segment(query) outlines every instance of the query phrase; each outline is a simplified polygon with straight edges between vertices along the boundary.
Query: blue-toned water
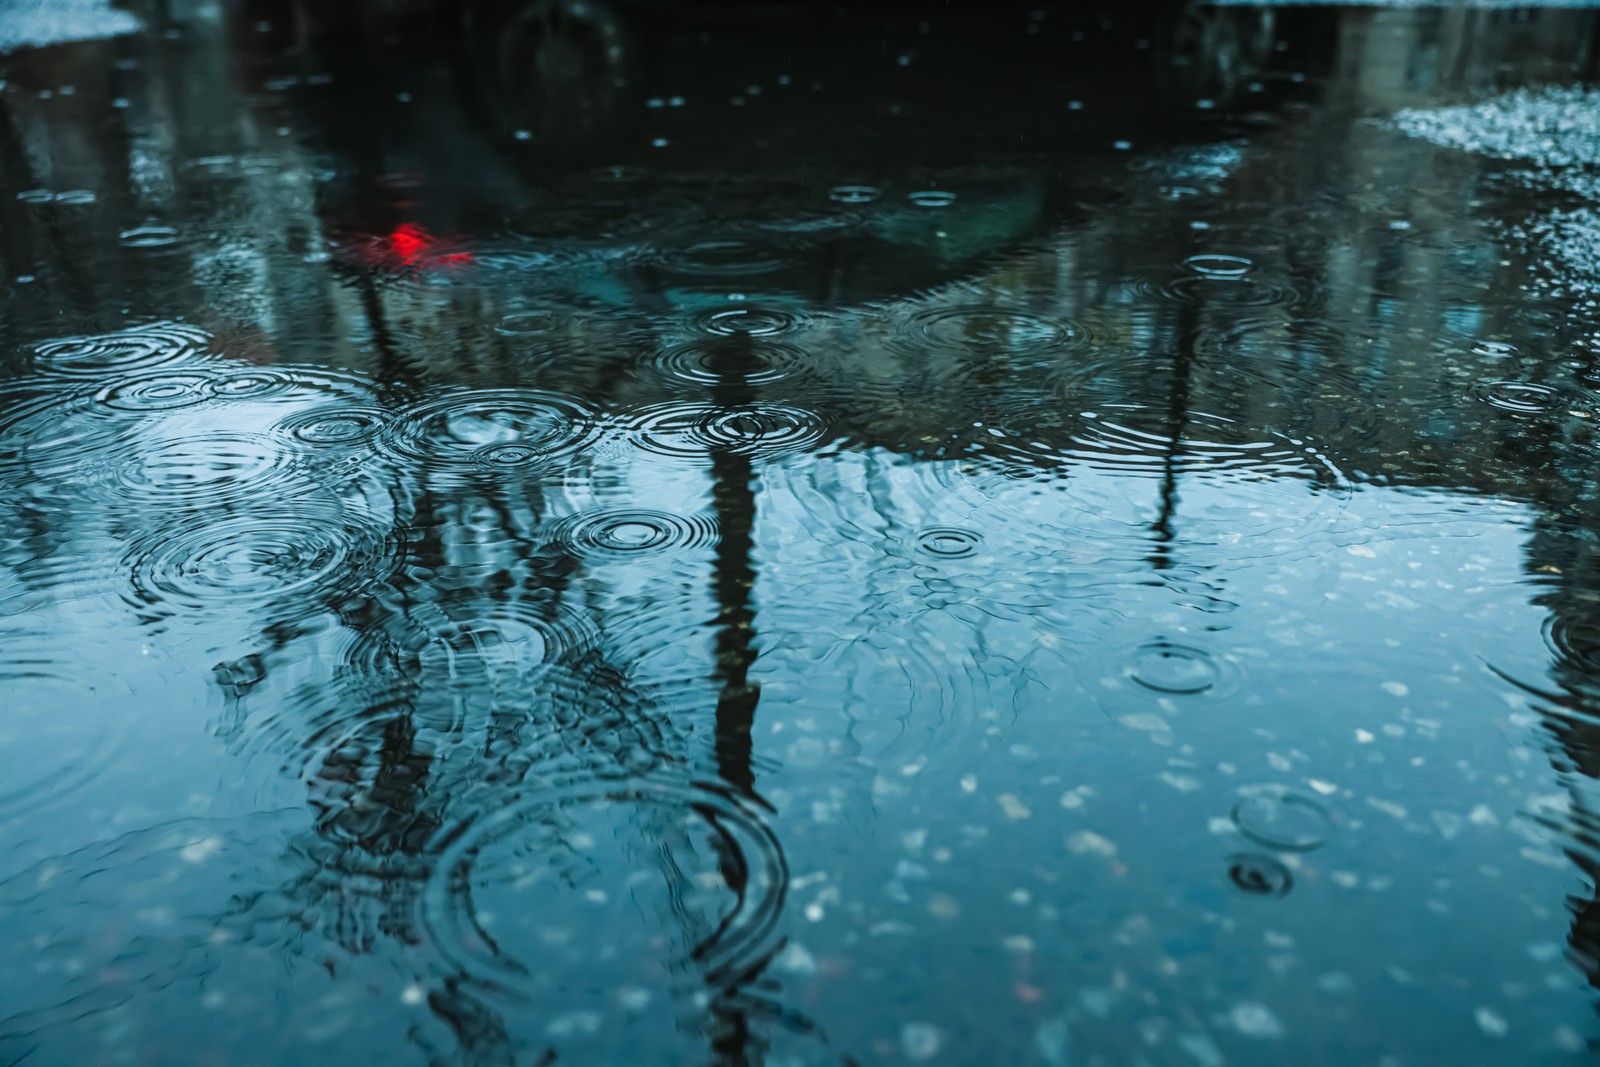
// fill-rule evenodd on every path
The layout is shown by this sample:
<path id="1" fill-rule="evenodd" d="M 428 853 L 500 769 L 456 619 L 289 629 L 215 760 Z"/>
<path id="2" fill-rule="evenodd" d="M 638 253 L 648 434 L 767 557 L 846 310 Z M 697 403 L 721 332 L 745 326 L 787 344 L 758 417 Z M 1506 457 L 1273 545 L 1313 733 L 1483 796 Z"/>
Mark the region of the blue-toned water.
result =
<path id="1" fill-rule="evenodd" d="M 32 4 L 0 68 L 0 1064 L 700 1064 L 1384 1065 L 1589 1063 L 1600 1046 L 1600 488 L 1600 94 L 1600 12 L 1425 7 L 867 8 L 419 2 L 402 4 L 74 5 L 58 33 Z"/>

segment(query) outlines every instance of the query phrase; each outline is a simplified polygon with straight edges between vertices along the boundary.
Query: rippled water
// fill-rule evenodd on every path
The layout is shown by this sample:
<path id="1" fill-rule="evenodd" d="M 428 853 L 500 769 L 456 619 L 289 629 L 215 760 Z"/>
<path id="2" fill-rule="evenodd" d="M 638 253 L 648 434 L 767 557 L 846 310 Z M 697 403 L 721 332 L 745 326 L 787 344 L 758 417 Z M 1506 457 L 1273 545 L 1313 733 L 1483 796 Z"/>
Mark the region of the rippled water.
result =
<path id="1" fill-rule="evenodd" d="M 1586 235 L 1600 177 L 1595 11 L 1324 7 L 753 9 L 569 3 L 135 6 L 93 40 L 0 54 L 0 1025 L 0 1064 L 530 1064 L 1578 1064 L 1600 1049 L 1600 493 L 1600 279 Z"/>

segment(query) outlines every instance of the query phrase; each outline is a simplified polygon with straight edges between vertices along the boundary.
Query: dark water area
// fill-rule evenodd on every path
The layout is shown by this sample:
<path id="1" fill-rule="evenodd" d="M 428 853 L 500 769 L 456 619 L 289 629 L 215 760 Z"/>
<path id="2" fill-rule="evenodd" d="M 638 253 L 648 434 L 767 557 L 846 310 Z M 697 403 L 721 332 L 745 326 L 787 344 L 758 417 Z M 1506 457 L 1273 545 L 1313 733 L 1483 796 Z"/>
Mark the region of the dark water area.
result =
<path id="1" fill-rule="evenodd" d="M 137 6 L 134 32 L 0 55 L 0 1064 L 700 1064 L 1383 1065 L 1592 1063 L 1600 1042 L 1600 132 L 1600 11 L 1405 7 L 609 5 L 598 1 L 213 6 Z"/>

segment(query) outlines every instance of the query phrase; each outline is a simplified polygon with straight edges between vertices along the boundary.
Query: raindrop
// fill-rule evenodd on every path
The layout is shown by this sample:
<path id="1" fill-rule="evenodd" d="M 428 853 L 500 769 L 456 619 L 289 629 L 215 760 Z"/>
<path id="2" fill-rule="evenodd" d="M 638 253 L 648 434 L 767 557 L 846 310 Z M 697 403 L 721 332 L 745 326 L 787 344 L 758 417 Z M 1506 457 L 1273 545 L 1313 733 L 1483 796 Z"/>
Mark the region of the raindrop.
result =
<path id="1" fill-rule="evenodd" d="M 575 398 L 558 393 L 513 389 L 483 390 L 455 389 L 413 405 L 397 413 L 384 438 L 398 455 L 431 467 L 500 470 L 544 463 L 568 456 L 592 443 L 598 431 L 592 410 Z"/>
<path id="2" fill-rule="evenodd" d="M 191 358 L 204 350 L 210 339 L 205 331 L 184 324 L 169 322 L 156 322 L 109 333 L 57 339 L 38 344 L 34 349 L 38 370 L 42 373 L 96 377 L 109 373 L 143 369 Z"/>
<path id="3" fill-rule="evenodd" d="M 97 417 L 89 400 L 79 390 L 61 390 L 59 381 L 19 378 L 0 384 L 0 471 L 26 471 L 36 478 L 81 471 L 84 467 L 105 461 L 128 446 L 115 421 Z"/>
<path id="4" fill-rule="evenodd" d="M 120 378 L 99 390 L 93 397 L 96 403 L 118 411 L 135 412 L 167 411 L 204 403 L 209 399 L 208 387 L 211 377 L 203 372 L 156 372 Z"/>
<path id="5" fill-rule="evenodd" d="M 584 884 L 626 886 L 637 915 L 673 914 L 684 909 L 686 895 L 709 914 L 702 933 L 660 963 L 663 973 L 684 975 L 697 986 L 726 983 L 772 951 L 787 884 L 787 868 L 777 838 L 753 809 L 711 785 L 664 779 L 643 779 L 629 782 L 579 782 L 549 785 L 446 832 L 446 846 L 424 892 L 423 915 L 432 943 L 463 973 L 494 987 L 549 997 L 543 980 L 555 965 L 589 966 L 617 951 L 654 956 L 681 943 L 679 937 L 605 923 L 580 929 L 559 955 L 552 953 L 545 935 L 550 916 L 571 908 L 574 872 L 582 871 Z M 639 879 L 638 854 L 663 851 L 659 879 Z M 722 872 L 739 870 L 739 886 L 729 886 Z M 664 837 L 651 826 L 683 828 Z M 640 902 L 658 896 L 655 907 Z"/>
<path id="6" fill-rule="evenodd" d="M 1280 897 L 1287 895 L 1293 885 L 1293 877 L 1289 869 L 1281 862 L 1269 856 L 1250 853 L 1239 853 L 1228 857 L 1228 876 L 1231 883 L 1243 892 L 1254 895 Z"/>
<path id="7" fill-rule="evenodd" d="M 241 400 L 259 399 L 280 394 L 290 389 L 294 383 L 292 378 L 271 370 L 244 370 L 225 373 L 213 377 L 209 382 L 207 388 L 212 395 L 222 399 Z"/>
<path id="8" fill-rule="evenodd" d="M 728 238 L 701 241 L 682 246 L 662 248 L 656 257 L 659 266 L 666 272 L 687 275 L 726 278 L 772 274 L 790 267 L 794 262 L 794 256 L 771 240 Z"/>
<path id="9" fill-rule="evenodd" d="M 1078 325 L 1027 312 L 999 307 L 978 305 L 965 307 L 926 309 L 912 312 L 899 330 L 899 338 L 915 347 L 930 345 L 944 348 L 990 350 L 1017 353 L 1036 353 L 1061 348 L 1085 338 L 1086 332 Z"/>
<path id="10" fill-rule="evenodd" d="M 1555 387 L 1534 383 L 1510 381 L 1499 381 L 1485 384 L 1478 388 L 1478 395 L 1491 406 L 1501 410 L 1518 414 L 1542 414 L 1551 413 L 1560 409 L 1565 399 L 1563 393 Z"/>
<path id="11" fill-rule="evenodd" d="M 829 198 L 840 203 L 856 205 L 869 203 L 878 199 L 882 194 L 882 190 L 874 186 L 846 184 L 833 187 L 829 192 Z"/>
<path id="12" fill-rule="evenodd" d="M 731 380 L 739 381 L 749 385 L 763 385 L 799 376 L 817 376 L 826 364 L 821 353 L 804 351 L 789 344 L 762 340 L 738 347 L 736 360 L 730 360 L 721 349 L 726 346 L 714 341 L 694 342 L 665 349 L 651 356 L 648 362 L 674 380 L 699 385 L 712 385 Z"/>
<path id="13" fill-rule="evenodd" d="M 918 549 L 928 555 L 948 559 L 969 557 L 977 553 L 983 537 L 975 532 L 949 527 L 936 527 L 920 531 L 916 540 Z"/>
<path id="14" fill-rule="evenodd" d="M 170 226 L 149 224 L 122 231 L 118 237 L 124 246 L 132 248 L 156 248 L 170 246 L 177 242 L 179 234 L 177 229 Z"/>
<path id="15" fill-rule="evenodd" d="M 1517 349 L 1509 343 L 1489 340 L 1491 341 L 1480 341 L 1471 348 L 1472 354 L 1488 359 L 1499 360 L 1513 358 L 1518 355 Z"/>
<path id="16" fill-rule="evenodd" d="M 797 314 L 774 308 L 747 307 L 705 312 L 695 318 L 695 327 L 707 333 L 722 336 L 745 336 L 764 337 L 793 332 L 798 328 L 801 319 Z"/>
<path id="17" fill-rule="evenodd" d="M 1321 801 L 1310 795 L 1288 787 L 1269 785 L 1243 788 L 1243 796 L 1233 807 L 1231 817 L 1238 830 L 1246 837 L 1258 844 L 1269 848 L 1294 852 L 1314 850 L 1326 843 L 1334 828 L 1334 817 Z"/>
<path id="18" fill-rule="evenodd" d="M 558 317 L 551 311 L 536 310 L 513 312 L 502 317 L 495 327 L 496 332 L 506 336 L 534 336 L 551 332 L 558 324 Z"/>
<path id="19" fill-rule="evenodd" d="M 568 546 L 577 554 L 596 559 L 624 557 L 639 554 L 660 554 L 706 547 L 716 543 L 717 531 L 715 518 L 705 515 L 681 516 L 658 511 L 620 509 L 579 513 L 561 520 L 550 529 L 550 536 L 554 542 Z"/>
<path id="20" fill-rule="evenodd" d="M 313 614 L 325 606 L 320 598 L 353 596 L 386 574 L 396 560 L 396 544 L 379 525 L 362 521 L 313 500 L 290 512 L 242 513 L 159 529 L 135 542 L 125 562 L 132 579 L 128 602 L 141 611 L 162 615 L 189 615 L 196 612 L 231 611 L 243 604 L 270 608 L 276 621 Z"/>
<path id="21" fill-rule="evenodd" d="M 1164 641 L 1156 641 L 1139 647 L 1136 651 L 1134 664 L 1129 668 L 1128 677 L 1148 689 L 1167 694 L 1197 694 L 1212 688 L 1218 682 L 1219 670 L 1213 655 L 1201 649 Z"/>
<path id="22" fill-rule="evenodd" d="M 943 208 L 948 207 L 955 203 L 958 195 L 953 192 L 938 190 L 924 190 L 910 193 L 907 198 L 914 205 L 925 208 Z"/>
<path id="23" fill-rule="evenodd" d="M 453 678 L 509 672 L 521 676 L 544 665 L 573 662 L 593 647 L 599 638 L 590 618 L 541 590 L 529 590 L 527 595 L 504 601 L 479 601 L 470 597 L 445 606 L 441 617 L 423 621 L 423 628 L 402 640 L 401 653 L 424 674 Z"/>
<path id="24" fill-rule="evenodd" d="M 675 459 L 703 459 L 720 450 L 758 457 L 768 457 L 805 450 L 823 438 L 824 426 L 818 414 L 790 405 L 758 403 L 730 407 L 699 403 L 667 403 L 639 409 L 624 415 L 620 423 L 629 441 L 643 453 Z"/>
<path id="25" fill-rule="evenodd" d="M 1194 268 L 1187 260 L 1184 273 L 1173 276 L 1170 269 L 1135 280 L 1133 288 L 1135 292 L 1159 301 L 1185 304 L 1253 308 L 1301 306 L 1306 302 L 1287 280 L 1267 275 L 1252 266 L 1240 266 L 1251 261 L 1216 255 L 1197 257 L 1207 269 Z"/>
<path id="26" fill-rule="evenodd" d="M 381 408 L 357 405 L 331 404 L 303 410 L 285 418 L 276 425 L 278 429 L 289 433 L 300 440 L 315 445 L 356 445 L 372 440 L 384 430 L 388 421 L 387 413 Z"/>
<path id="27" fill-rule="evenodd" d="M 1181 472 L 1256 473 L 1305 478 L 1318 477 L 1327 471 L 1325 465 L 1301 446 L 1241 424 L 1230 418 L 1191 411 L 1180 454 L 1175 455 L 1163 407 L 1127 404 L 1102 405 L 1075 436 L 1067 454 L 1101 470 L 1130 474 L 1159 475 L 1172 463 Z"/>
<path id="28" fill-rule="evenodd" d="M 1209 253 L 1193 255 L 1184 260 L 1184 265 L 1197 274 L 1212 277 L 1230 278 L 1243 276 L 1253 269 L 1254 263 L 1246 257 L 1222 254 Z"/>
<path id="29" fill-rule="evenodd" d="M 132 504 L 155 507 L 199 506 L 228 500 L 277 499 L 305 492 L 313 483 L 293 480 L 293 457 L 267 437 L 257 434 L 213 432 L 172 440 L 143 443 L 136 455 L 104 472 L 103 483 L 110 492 Z"/>

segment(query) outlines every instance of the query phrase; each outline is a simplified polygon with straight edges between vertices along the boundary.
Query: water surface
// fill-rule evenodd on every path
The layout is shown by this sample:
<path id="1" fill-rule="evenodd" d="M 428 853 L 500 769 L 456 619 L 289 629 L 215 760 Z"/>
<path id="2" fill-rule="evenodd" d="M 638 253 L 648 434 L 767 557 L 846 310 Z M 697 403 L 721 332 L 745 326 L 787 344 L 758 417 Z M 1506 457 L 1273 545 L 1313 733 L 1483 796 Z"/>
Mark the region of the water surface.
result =
<path id="1" fill-rule="evenodd" d="M 856 9 L 504 4 L 457 10 L 139 8 L 139 32 L 0 55 L 0 967 L 0 1062 L 8 1064 L 1243 1064 L 1589 1063 L 1600 1038 L 1600 745 L 1600 438 L 1600 149 L 1595 12 L 1356 8 Z"/>

